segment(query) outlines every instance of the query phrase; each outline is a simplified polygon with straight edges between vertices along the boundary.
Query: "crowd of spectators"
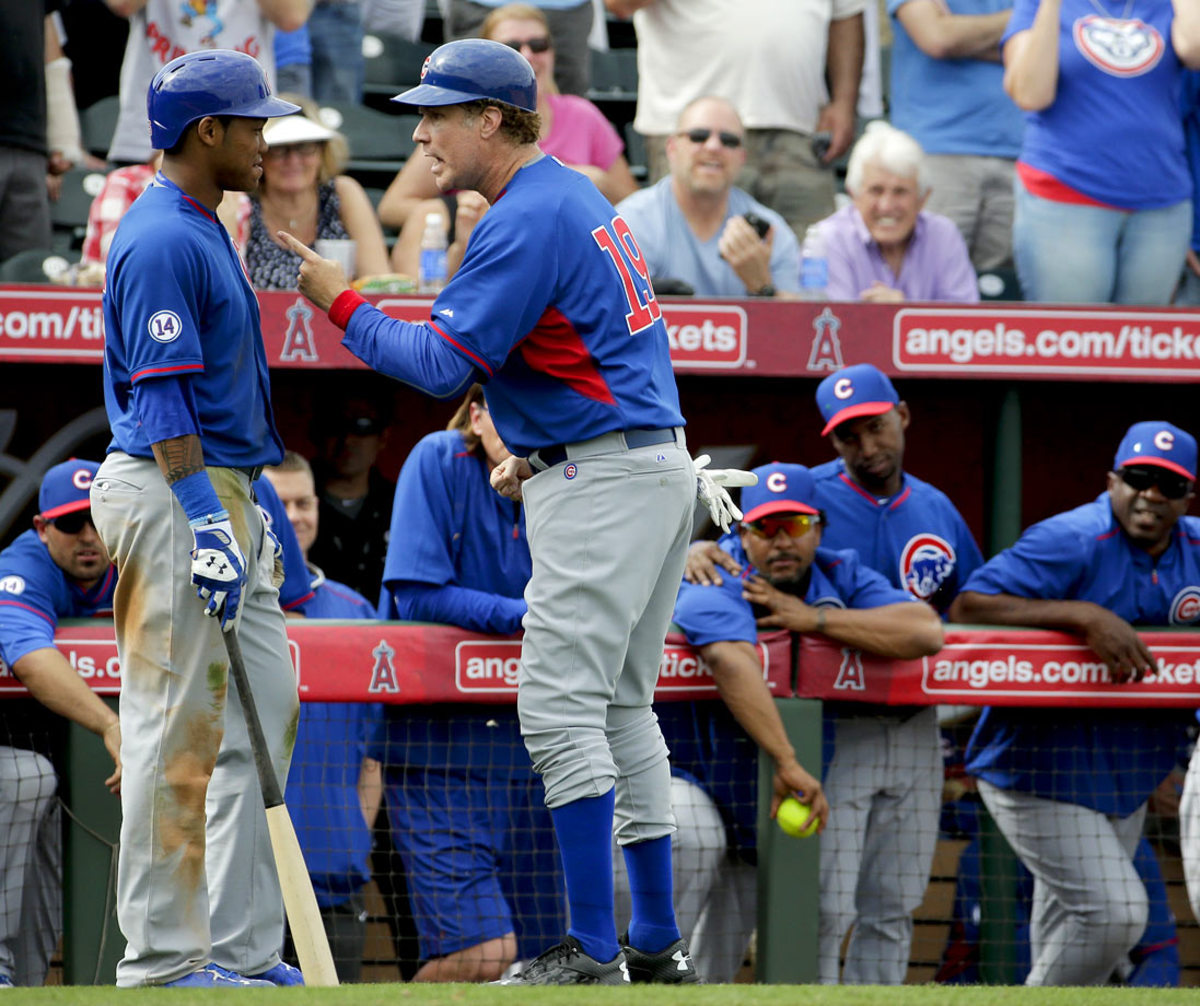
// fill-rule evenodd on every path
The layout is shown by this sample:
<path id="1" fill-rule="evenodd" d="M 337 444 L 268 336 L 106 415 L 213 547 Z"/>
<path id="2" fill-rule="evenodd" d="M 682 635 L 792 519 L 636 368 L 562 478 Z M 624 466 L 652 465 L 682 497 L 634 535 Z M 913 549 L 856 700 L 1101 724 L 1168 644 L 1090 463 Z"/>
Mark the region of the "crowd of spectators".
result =
<path id="1" fill-rule="evenodd" d="M 856 181 L 852 149 L 878 108 L 874 95 L 881 35 L 861 0 L 692 0 L 543 0 L 534 4 L 444 0 L 434 18 L 421 0 L 260 0 L 184 5 L 171 0 L 44 0 L 45 21 L 25 13 L 8 37 L 21 40 L 3 69 L 25 101 L 8 107 L 0 124 L 0 144 L 13 154 L 0 201 L 0 263 L 23 250 L 56 250 L 93 267 L 64 275 L 97 284 L 112 226 L 154 174 L 144 125 L 144 89 L 154 69 L 178 53 L 204 47 L 239 48 L 256 56 L 282 89 L 328 106 L 364 102 L 364 38 L 373 32 L 414 46 L 474 35 L 500 40 L 523 53 L 537 72 L 543 149 L 588 175 L 611 201 L 629 212 L 633 233 L 645 247 L 664 240 L 664 218 L 648 212 L 640 186 L 664 195 L 661 179 L 671 176 L 677 202 L 688 144 L 698 99 L 723 100 L 737 123 L 707 150 L 734 199 L 717 219 L 689 205 L 669 233 L 672 258 L 695 256 L 706 264 L 654 273 L 664 292 L 705 296 L 796 296 L 800 273 L 790 248 L 816 222 L 848 239 L 829 252 L 828 299 L 975 301 L 974 274 L 997 271 L 1020 280 L 1011 296 L 1051 302 L 1191 303 L 1193 180 L 1199 170 L 1185 136 L 1197 102 L 1187 67 L 1200 66 L 1200 30 L 1165 0 L 1131 0 L 1122 11 L 1088 1 L 965 0 L 950 7 L 932 0 L 890 0 L 883 117 L 908 138 L 919 167 L 919 218 L 885 200 L 873 212 L 898 230 L 889 238 L 850 220 L 867 197 Z M 345 167 L 346 147 L 330 109 L 305 106 L 311 125 L 279 124 L 261 194 L 252 201 L 230 195 L 222 215 L 264 290 L 289 286 L 287 257 L 268 231 L 278 224 L 311 243 L 325 236 L 357 242 L 353 271 L 360 280 L 385 274 L 414 282 L 426 217 L 437 213 L 447 230 L 451 276 L 486 205 L 474 193 L 439 193 L 425 157 L 411 156 L 389 186 Z M 114 171 L 96 202 L 84 247 L 67 246 L 49 230 L 48 206 L 70 167 Z M 594 49 L 612 38 L 636 50 L 636 107 L 588 89 Z M 104 162 L 81 148 L 78 112 L 117 92 L 121 108 Z M 90 33 L 123 33 L 124 53 L 105 76 L 78 40 Z M 319 159 L 319 200 L 280 195 L 284 172 L 307 175 Z M 740 226 L 743 213 L 769 223 L 776 212 L 794 232 Z M 953 261 L 954 281 L 930 284 L 920 273 Z M 846 259 L 876 259 L 869 279 Z M 955 228 L 965 244 L 971 270 L 963 271 Z M 368 200 L 359 181 L 387 189 Z"/>

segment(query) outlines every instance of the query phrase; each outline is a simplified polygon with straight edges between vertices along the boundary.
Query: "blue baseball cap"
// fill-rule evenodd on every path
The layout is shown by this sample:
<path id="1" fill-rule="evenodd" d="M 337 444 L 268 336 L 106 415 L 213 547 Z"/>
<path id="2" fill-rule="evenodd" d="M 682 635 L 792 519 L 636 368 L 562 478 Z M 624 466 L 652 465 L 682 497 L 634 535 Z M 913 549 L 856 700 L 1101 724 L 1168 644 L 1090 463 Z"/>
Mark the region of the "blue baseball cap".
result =
<path id="1" fill-rule="evenodd" d="M 742 487 L 740 505 L 744 513 L 743 519 L 748 522 L 777 513 L 798 513 L 817 514 L 821 512 L 816 502 L 815 482 L 809 469 L 802 465 L 775 462 L 752 470 L 758 477 L 757 485 Z"/>
<path id="2" fill-rule="evenodd" d="M 822 436 L 826 435 L 837 426 L 851 419 L 886 413 L 899 403 L 900 399 L 889 378 L 872 364 L 859 364 L 847 367 L 825 378 L 818 387 L 816 394 L 817 405 L 826 421 Z"/>
<path id="3" fill-rule="evenodd" d="M 1153 465 L 1163 467 L 1192 481 L 1196 480 L 1197 458 L 1197 442 L 1192 435 L 1168 422 L 1162 421 L 1144 421 L 1133 424 L 1125 434 L 1117 450 L 1114 461 L 1114 472 L 1127 465 Z"/>
<path id="4" fill-rule="evenodd" d="M 69 513 L 90 508 L 90 486 L 99 467 L 99 463 L 78 459 L 70 459 L 49 469 L 43 478 L 39 492 L 40 517 L 51 520 Z"/>

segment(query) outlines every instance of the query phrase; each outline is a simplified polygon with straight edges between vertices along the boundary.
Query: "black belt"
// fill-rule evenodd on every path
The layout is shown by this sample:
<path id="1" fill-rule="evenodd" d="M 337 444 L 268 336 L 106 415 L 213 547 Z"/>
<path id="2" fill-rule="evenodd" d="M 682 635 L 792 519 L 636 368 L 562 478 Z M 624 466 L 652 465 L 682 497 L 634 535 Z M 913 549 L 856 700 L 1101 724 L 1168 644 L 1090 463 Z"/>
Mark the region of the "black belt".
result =
<path id="1" fill-rule="evenodd" d="M 634 429 L 622 431 L 626 445 L 630 449 L 646 447 L 676 442 L 675 427 L 654 429 Z M 538 459 L 547 469 L 567 460 L 569 444 L 555 444 L 535 450 Z"/>
<path id="2" fill-rule="evenodd" d="M 251 483 L 257 481 L 261 475 L 263 470 L 264 465 L 259 465 L 253 467 L 237 466 L 233 466 L 233 470 L 240 472 L 246 475 Z"/>

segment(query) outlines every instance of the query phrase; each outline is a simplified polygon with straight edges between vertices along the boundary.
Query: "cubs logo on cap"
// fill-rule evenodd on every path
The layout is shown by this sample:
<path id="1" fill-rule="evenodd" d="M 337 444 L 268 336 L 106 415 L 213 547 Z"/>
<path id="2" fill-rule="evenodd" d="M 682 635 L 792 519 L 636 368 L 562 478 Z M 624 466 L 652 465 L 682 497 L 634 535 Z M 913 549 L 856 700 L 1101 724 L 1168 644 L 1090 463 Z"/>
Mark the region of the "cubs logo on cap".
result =
<path id="1" fill-rule="evenodd" d="M 39 504 L 40 516 L 49 521 L 72 512 L 90 508 L 90 486 L 99 467 L 97 463 L 80 459 L 70 459 L 49 469 L 43 478 L 39 492 Z"/>
<path id="2" fill-rule="evenodd" d="M 777 513 L 795 513 L 820 514 L 820 509 L 816 502 L 815 482 L 808 468 L 802 465 L 775 462 L 752 470 L 758 477 L 757 485 L 742 487 L 740 507 L 744 512 L 743 519 L 748 522 Z"/>
<path id="3" fill-rule="evenodd" d="M 1145 421 L 1133 424 L 1124 436 L 1116 452 L 1114 463 L 1114 472 L 1127 465 L 1156 465 L 1181 475 L 1192 481 L 1196 480 L 1197 457 L 1197 442 L 1191 434 L 1165 421 Z"/>
<path id="4" fill-rule="evenodd" d="M 827 435 L 837 426 L 851 419 L 886 413 L 899 403 L 900 399 L 890 380 L 882 371 L 870 364 L 858 364 L 843 369 L 825 378 L 818 387 L 816 394 L 817 404 L 826 422 L 822 435 Z"/>

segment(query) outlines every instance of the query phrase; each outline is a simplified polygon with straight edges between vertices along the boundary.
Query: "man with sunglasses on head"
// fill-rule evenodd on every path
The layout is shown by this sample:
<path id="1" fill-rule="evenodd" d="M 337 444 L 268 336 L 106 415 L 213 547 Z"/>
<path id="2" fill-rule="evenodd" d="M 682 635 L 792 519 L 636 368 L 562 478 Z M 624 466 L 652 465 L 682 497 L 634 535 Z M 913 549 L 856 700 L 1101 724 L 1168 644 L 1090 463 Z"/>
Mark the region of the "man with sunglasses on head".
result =
<path id="1" fill-rule="evenodd" d="M 89 488 L 98 464 L 73 458 L 50 469 L 43 478 L 33 528 L 22 533 L 0 555 L 0 660 L 45 709 L 74 721 L 100 737 L 116 767 L 105 783 L 113 793 L 119 793 L 121 776 L 121 734 L 117 714 L 98 698 L 55 646 L 54 635 L 59 618 L 110 617 L 117 574 L 91 521 Z M 56 794 L 57 784 L 49 726 L 39 711 L 11 699 L 4 702 L 0 749 L 0 834 L 5 835 L 0 850 L 0 986 L 42 986 L 61 932 L 61 827 Z"/>
<path id="2" fill-rule="evenodd" d="M 967 748 L 967 766 L 994 821 L 1035 879 L 1028 985 L 1090 985 L 1107 983 L 1147 927 L 1147 890 L 1132 861 L 1142 830 L 1147 798 L 1175 766 L 1192 714 L 1173 710 L 990 707 L 984 711 Z M 1196 478 L 1197 444 L 1193 436 L 1165 421 L 1144 421 L 1132 425 L 1120 442 L 1105 490 L 1096 500 L 1030 526 L 1017 542 L 973 573 L 948 611 L 952 621 L 1056 629 L 1077 635 L 1106 664 L 1111 682 L 1137 681 L 1156 668 L 1156 660 L 1133 626 L 1196 625 L 1198 617 L 1195 600 L 1200 594 L 1200 519 L 1186 516 Z"/>
<path id="3" fill-rule="evenodd" d="M 632 229 L 655 281 L 670 279 L 686 284 L 696 295 L 706 297 L 774 297 L 799 290 L 800 250 L 795 236 L 782 217 L 733 184 L 745 162 L 744 129 L 734 106 L 723 98 L 706 96 L 689 103 L 679 117 L 675 133 L 666 140 L 670 173 L 659 182 L 622 200 L 617 208 Z"/>
<path id="4" fill-rule="evenodd" d="M 757 645 L 758 629 L 784 629 L 801 633 L 820 633 L 844 645 L 888 657 L 911 659 L 936 653 L 942 646 L 942 624 L 933 609 L 866 566 L 854 551 L 822 548 L 825 519 L 813 474 L 802 465 L 775 463 L 754 469 L 759 483 L 742 491 L 743 523 L 718 543 L 742 572 L 708 585 L 683 583 L 673 618 L 707 664 L 728 710 L 708 704 L 666 703 L 656 708 L 672 750 L 674 766 L 696 779 L 732 822 L 729 842 L 742 858 L 732 857 L 722 866 L 710 898 L 727 899 L 740 906 L 743 932 L 723 935 L 721 953 L 697 940 L 696 960 L 737 970 L 753 925 L 754 869 L 743 857 L 755 846 L 755 748 L 739 742 L 743 729 L 776 763 L 770 813 L 790 794 L 809 804 L 825 826 L 831 812 L 820 783 L 800 765 L 766 686 Z M 894 818 L 886 840 L 902 852 L 908 836 Z M 729 981 L 729 970 L 701 975 L 713 981 Z M 730 773 L 728 764 L 740 761 L 741 766 Z M 822 887 L 829 881 L 823 868 Z"/>

